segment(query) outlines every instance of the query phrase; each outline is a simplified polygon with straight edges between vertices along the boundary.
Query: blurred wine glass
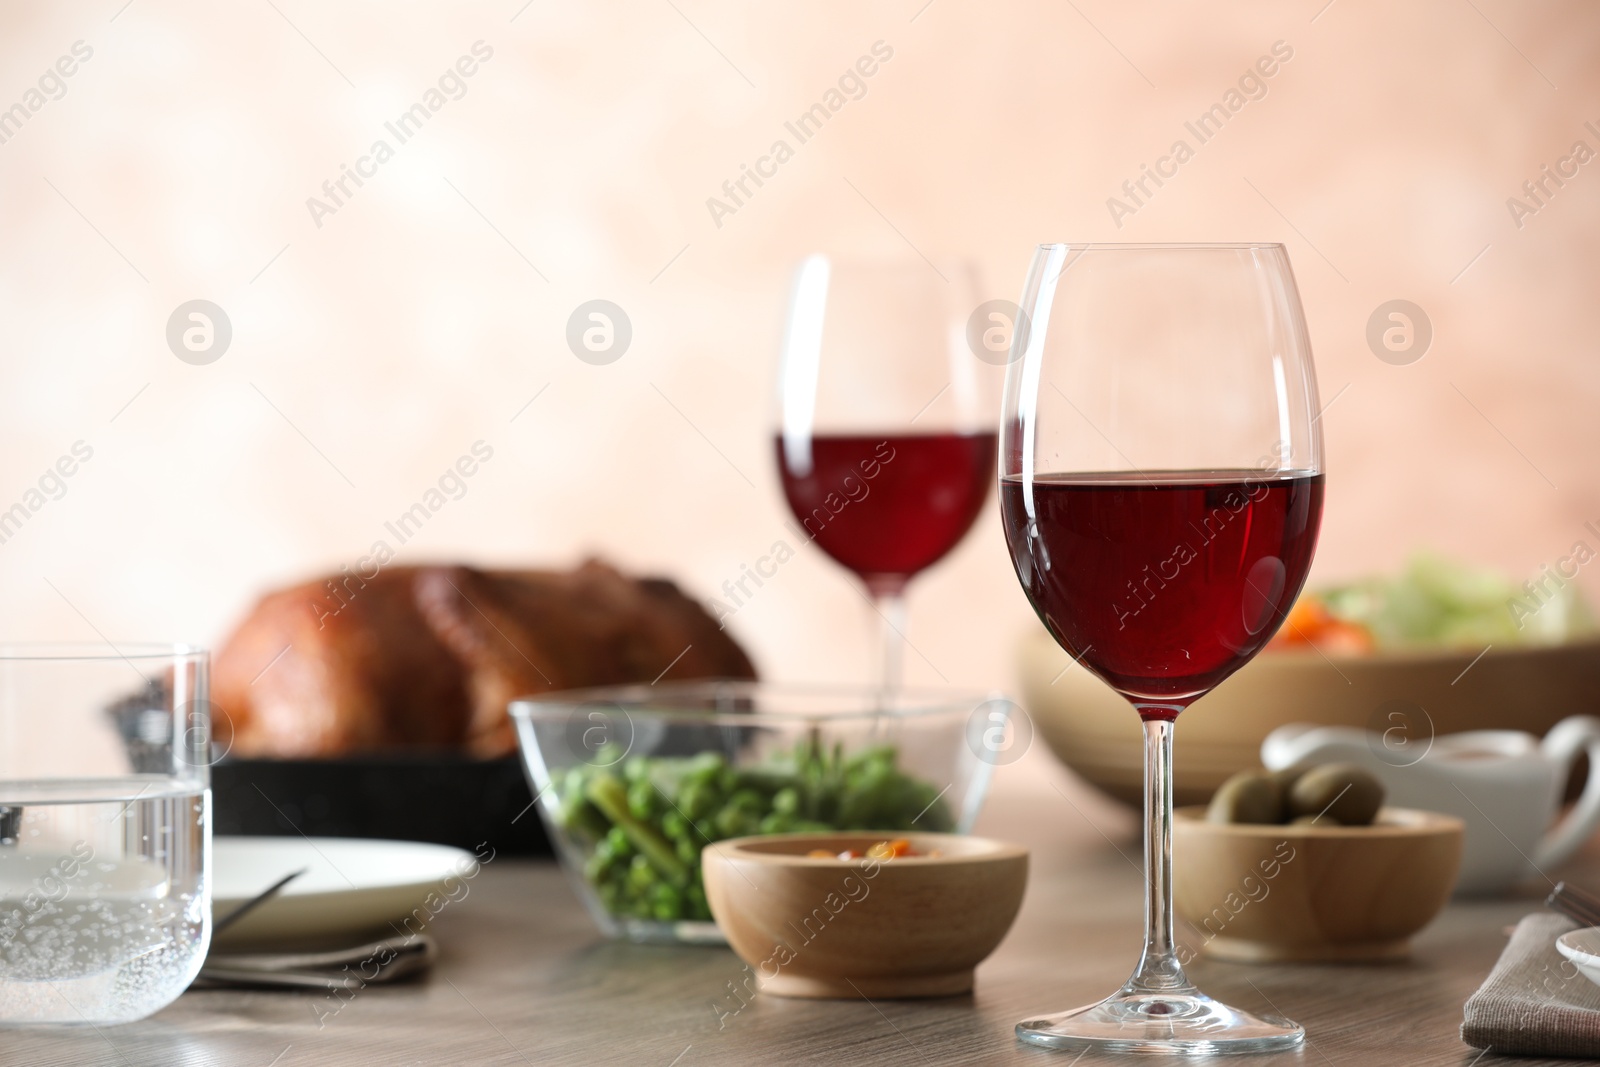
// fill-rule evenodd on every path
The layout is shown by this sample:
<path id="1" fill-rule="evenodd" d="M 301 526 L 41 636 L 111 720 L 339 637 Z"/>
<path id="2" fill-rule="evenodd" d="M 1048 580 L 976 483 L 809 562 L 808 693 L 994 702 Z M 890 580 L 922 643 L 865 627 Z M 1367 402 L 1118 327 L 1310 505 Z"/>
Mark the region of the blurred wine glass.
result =
<path id="1" fill-rule="evenodd" d="M 785 496 L 805 535 L 862 583 L 882 633 L 881 684 L 886 691 L 898 688 L 902 678 L 906 587 L 914 576 L 943 558 L 968 532 L 991 491 L 996 450 L 995 407 L 988 365 L 976 359 L 966 340 L 966 323 L 978 300 L 975 270 L 966 263 L 938 268 L 921 259 L 847 262 L 812 254 L 797 269 L 782 348 L 776 457 Z"/>

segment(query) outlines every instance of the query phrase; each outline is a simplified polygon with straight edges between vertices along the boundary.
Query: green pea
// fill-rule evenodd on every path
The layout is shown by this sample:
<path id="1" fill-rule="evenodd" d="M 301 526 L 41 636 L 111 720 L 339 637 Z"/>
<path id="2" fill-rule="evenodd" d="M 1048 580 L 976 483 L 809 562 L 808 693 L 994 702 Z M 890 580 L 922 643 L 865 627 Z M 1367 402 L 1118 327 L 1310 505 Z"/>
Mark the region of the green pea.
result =
<path id="1" fill-rule="evenodd" d="M 775 813 L 793 816 L 798 813 L 800 801 L 799 792 L 794 787 L 785 787 L 780 789 L 773 795 L 772 808 Z"/>
<path id="2" fill-rule="evenodd" d="M 652 916 L 659 921 L 673 921 L 681 918 L 683 909 L 683 897 L 675 888 L 662 882 L 653 887 L 650 894 Z"/>
<path id="3" fill-rule="evenodd" d="M 716 806 L 717 798 L 715 790 L 703 781 L 691 780 L 685 784 L 679 795 L 678 807 L 690 820 L 699 820 L 710 814 Z"/>
<path id="4" fill-rule="evenodd" d="M 636 850 L 626 832 L 620 827 L 613 827 L 609 829 L 603 841 L 602 846 L 607 854 L 613 859 L 625 861 L 634 857 Z"/>
<path id="5" fill-rule="evenodd" d="M 688 761 L 688 772 L 692 774 L 717 773 L 726 766 L 726 760 L 720 752 L 706 751 L 696 755 Z"/>
<path id="6" fill-rule="evenodd" d="M 657 873 L 645 856 L 636 854 L 630 862 L 628 874 L 628 886 L 637 891 L 642 891 L 657 883 L 658 879 Z"/>
<path id="7" fill-rule="evenodd" d="M 654 785 L 645 777 L 631 782 L 628 788 L 627 801 L 630 812 L 638 819 L 647 819 L 654 817 L 662 808 L 662 800 Z"/>
<path id="8" fill-rule="evenodd" d="M 714 816 L 713 822 L 720 834 L 725 838 L 745 836 L 759 831 L 759 821 L 746 811 L 730 805 L 724 808 Z"/>

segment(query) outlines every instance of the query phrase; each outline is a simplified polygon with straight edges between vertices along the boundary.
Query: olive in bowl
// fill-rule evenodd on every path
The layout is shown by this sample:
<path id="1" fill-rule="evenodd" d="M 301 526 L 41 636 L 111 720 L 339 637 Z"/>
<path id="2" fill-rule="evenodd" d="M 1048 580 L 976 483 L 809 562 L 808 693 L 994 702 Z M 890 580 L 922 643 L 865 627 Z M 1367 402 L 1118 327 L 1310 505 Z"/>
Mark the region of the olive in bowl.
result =
<path id="1" fill-rule="evenodd" d="M 1373 823 L 1384 802 L 1384 787 L 1377 777 L 1355 764 L 1338 763 L 1309 768 L 1291 768 L 1279 771 L 1242 771 L 1225 780 L 1206 809 L 1207 820 L 1224 824 L 1273 825 L 1302 822 L 1307 825 L 1367 826 Z"/>

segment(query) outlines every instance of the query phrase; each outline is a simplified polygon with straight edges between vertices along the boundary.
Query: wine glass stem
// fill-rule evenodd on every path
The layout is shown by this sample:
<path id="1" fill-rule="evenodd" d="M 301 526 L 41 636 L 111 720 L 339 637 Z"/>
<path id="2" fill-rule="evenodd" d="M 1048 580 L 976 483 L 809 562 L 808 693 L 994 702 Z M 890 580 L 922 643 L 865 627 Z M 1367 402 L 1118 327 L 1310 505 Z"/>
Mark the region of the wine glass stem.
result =
<path id="1" fill-rule="evenodd" d="M 1175 951 L 1174 926 L 1172 906 L 1172 832 L 1173 810 L 1172 742 L 1174 723 L 1164 718 L 1145 719 L 1145 918 L 1146 924 L 1144 953 L 1126 988 L 1139 992 L 1168 992 L 1193 991 Z"/>
<path id="2" fill-rule="evenodd" d="M 905 638 L 904 634 L 907 623 L 907 613 L 903 582 L 893 583 L 873 580 L 869 585 L 869 592 L 874 614 L 877 618 L 881 633 L 881 663 L 880 688 L 885 693 L 895 693 L 902 686 Z"/>

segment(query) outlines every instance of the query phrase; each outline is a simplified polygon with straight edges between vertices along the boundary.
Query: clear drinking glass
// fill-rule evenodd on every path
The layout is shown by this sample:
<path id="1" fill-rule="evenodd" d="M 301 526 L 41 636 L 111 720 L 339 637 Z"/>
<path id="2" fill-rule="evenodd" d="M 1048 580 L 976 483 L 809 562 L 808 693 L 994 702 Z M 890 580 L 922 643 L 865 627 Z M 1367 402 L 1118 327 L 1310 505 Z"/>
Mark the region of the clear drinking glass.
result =
<path id="1" fill-rule="evenodd" d="M 936 268 L 922 259 L 844 262 L 813 254 L 797 270 L 782 351 L 776 456 L 785 496 L 805 536 L 861 580 L 883 635 L 882 689 L 896 690 L 902 678 L 906 587 L 911 578 L 944 557 L 968 532 L 990 494 L 996 442 L 990 376 L 966 345 L 966 323 L 977 302 L 976 274 L 968 263 Z"/>
<path id="2" fill-rule="evenodd" d="M 0 645 L 0 1024 L 105 1024 L 138 1020 L 169 1004 L 191 983 L 205 957 L 211 929 L 208 654 L 185 645 Z"/>
<path id="3" fill-rule="evenodd" d="M 1006 383 L 1000 462 L 1002 519 L 1018 578 L 1042 621 L 1065 650 L 1124 696 L 1143 721 L 1145 734 L 1146 939 L 1143 956 L 1123 989 L 1099 1003 L 1018 1023 L 1023 1041 L 1058 1048 L 1198 1054 L 1266 1051 L 1299 1046 L 1304 1030 L 1282 1018 L 1250 1015 L 1208 998 L 1187 981 L 1174 937 L 1171 884 L 1172 731 L 1183 710 L 1254 656 L 1276 631 L 1303 584 L 1315 548 L 1324 494 L 1319 413 L 1309 342 L 1287 253 L 1277 244 L 1112 246 L 1052 244 L 1037 249 L 1021 307 L 1032 327 L 1019 335 Z"/>

